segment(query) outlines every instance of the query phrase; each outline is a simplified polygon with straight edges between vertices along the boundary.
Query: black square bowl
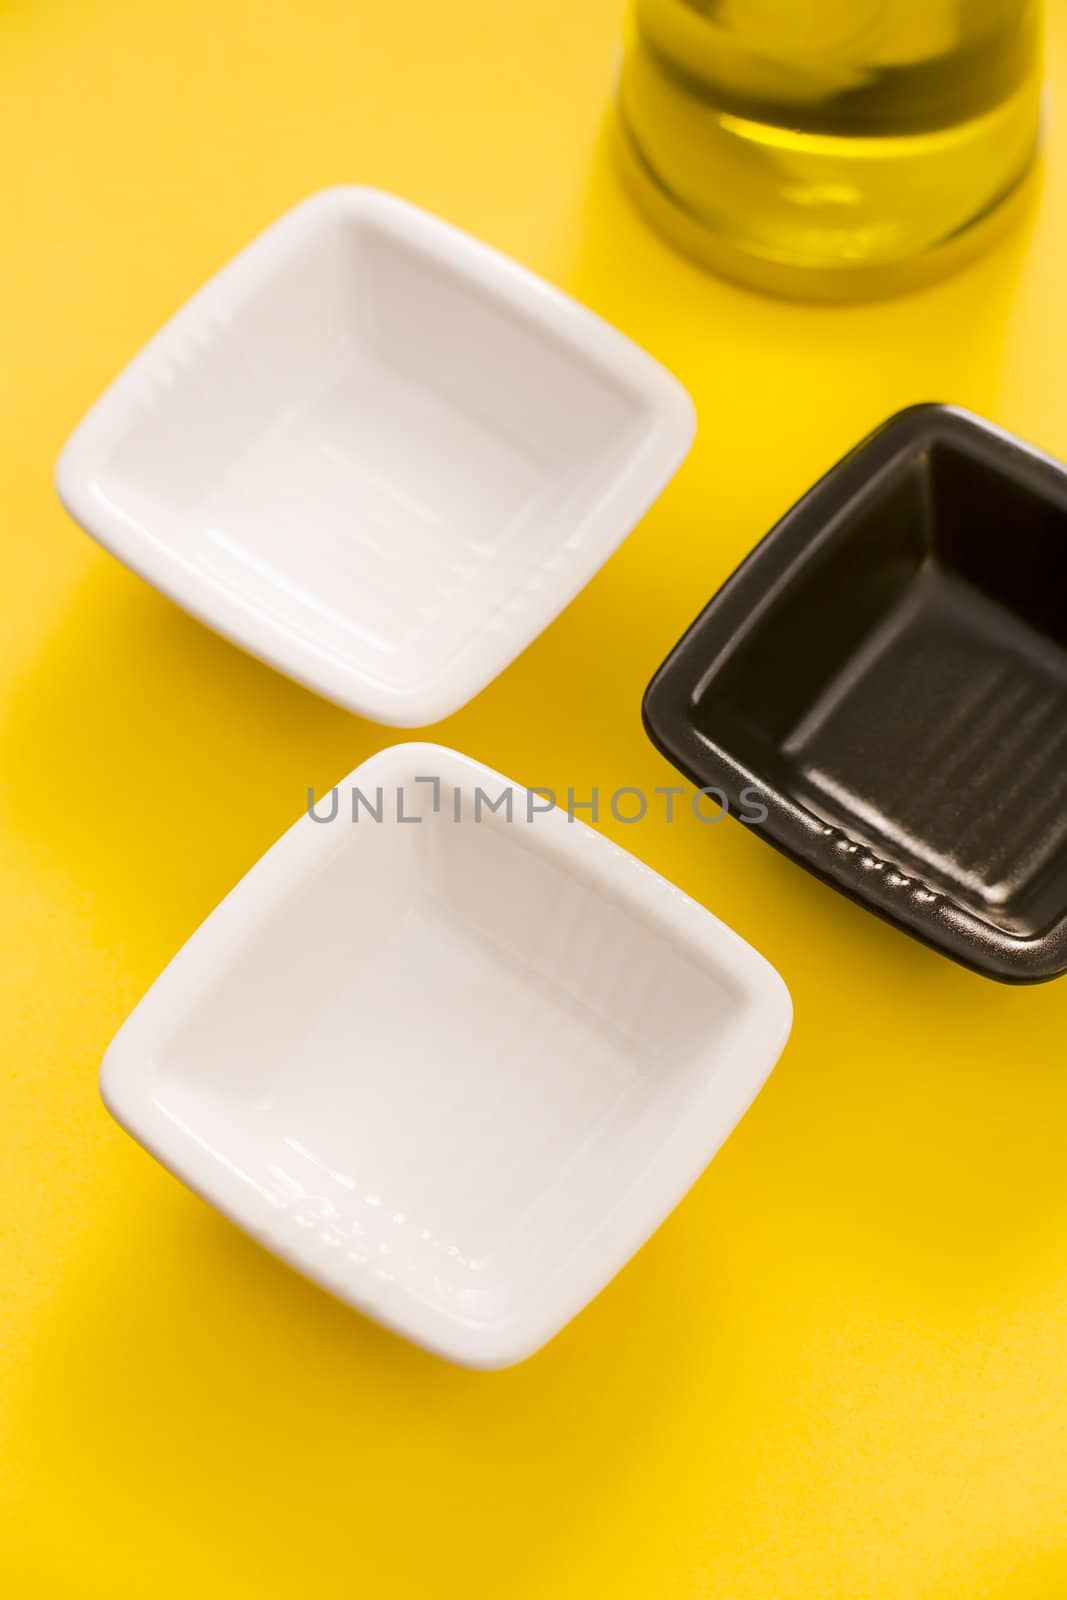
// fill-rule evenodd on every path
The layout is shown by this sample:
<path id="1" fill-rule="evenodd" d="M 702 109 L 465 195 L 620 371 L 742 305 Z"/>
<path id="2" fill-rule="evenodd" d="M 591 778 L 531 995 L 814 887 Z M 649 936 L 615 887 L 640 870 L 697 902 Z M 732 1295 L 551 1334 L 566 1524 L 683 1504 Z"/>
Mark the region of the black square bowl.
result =
<path id="1" fill-rule="evenodd" d="M 817 876 L 902 929 L 980 973 L 1008 982 L 1037 982 L 1067 972 L 1067 469 L 976 417 L 953 408 L 927 404 L 899 413 L 833 468 L 780 522 L 719 591 L 655 675 L 644 697 L 644 723 L 654 743 L 696 786 L 719 790 L 753 830 Z M 767 818 L 753 823 L 752 787 L 759 790 Z"/>

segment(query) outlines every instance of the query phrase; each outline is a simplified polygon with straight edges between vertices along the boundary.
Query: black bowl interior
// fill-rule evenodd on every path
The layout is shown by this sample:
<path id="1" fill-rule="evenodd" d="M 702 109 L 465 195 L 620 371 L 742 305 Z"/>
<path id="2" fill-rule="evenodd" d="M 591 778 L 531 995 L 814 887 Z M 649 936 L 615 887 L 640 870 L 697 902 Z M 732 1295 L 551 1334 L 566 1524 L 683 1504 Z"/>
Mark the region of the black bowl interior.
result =
<path id="1" fill-rule="evenodd" d="M 1008 934 L 1036 935 L 1067 912 L 1067 495 L 1050 498 L 1029 456 L 1014 469 L 1001 435 L 998 455 L 975 425 L 973 434 L 957 420 L 942 438 L 914 428 L 904 448 L 885 457 L 835 505 L 827 479 L 792 515 L 826 518 L 800 562 L 771 586 L 725 659 L 706 673 L 690 704 L 693 724 L 770 785 Z"/>

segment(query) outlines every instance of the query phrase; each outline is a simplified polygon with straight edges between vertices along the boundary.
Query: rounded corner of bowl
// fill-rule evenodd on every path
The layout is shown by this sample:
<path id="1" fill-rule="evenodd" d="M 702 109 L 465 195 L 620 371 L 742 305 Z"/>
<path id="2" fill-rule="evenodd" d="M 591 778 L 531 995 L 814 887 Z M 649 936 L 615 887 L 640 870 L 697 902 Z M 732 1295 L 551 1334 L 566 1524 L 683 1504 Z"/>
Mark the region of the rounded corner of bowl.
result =
<path id="1" fill-rule="evenodd" d="M 662 693 L 662 682 L 664 667 L 660 665 L 644 689 L 641 700 L 641 714 L 642 724 L 645 732 L 655 746 L 662 751 L 662 747 L 659 729 L 660 717 L 660 700 Z"/>
<path id="2" fill-rule="evenodd" d="M 543 1333 L 521 1325 L 513 1325 L 503 1329 L 465 1330 L 463 1339 L 457 1341 L 449 1358 L 469 1370 L 487 1373 L 506 1371 L 524 1363 L 540 1351 L 556 1332 Z"/>
<path id="3" fill-rule="evenodd" d="M 680 468 L 687 458 L 695 441 L 699 426 L 699 415 L 694 399 L 682 381 L 665 367 L 664 372 L 669 382 L 667 392 L 672 432 L 677 452 L 676 471 Z"/>
<path id="4" fill-rule="evenodd" d="M 137 1109 L 141 1096 L 138 1084 L 138 1076 L 130 1059 L 127 1047 L 120 1032 L 106 1049 L 98 1070 L 98 1087 L 101 1100 L 110 1115 L 126 1132 L 139 1141 L 140 1137 L 136 1130 Z"/>
<path id="5" fill-rule="evenodd" d="M 774 991 L 778 1040 L 774 1057 L 775 1063 L 784 1050 L 791 1036 L 795 1020 L 795 1004 L 792 993 L 785 979 L 775 966 L 764 957 L 770 981 Z"/>
<path id="6" fill-rule="evenodd" d="M 53 470 L 53 481 L 56 493 L 63 508 L 76 523 L 87 531 L 90 518 L 89 504 L 90 480 L 80 426 L 67 438 L 56 459 Z"/>
<path id="7" fill-rule="evenodd" d="M 641 722 L 646 735 L 659 754 L 677 769 L 684 770 L 684 752 L 689 723 L 679 697 L 676 664 L 677 645 L 655 671 L 644 690 L 641 701 Z"/>

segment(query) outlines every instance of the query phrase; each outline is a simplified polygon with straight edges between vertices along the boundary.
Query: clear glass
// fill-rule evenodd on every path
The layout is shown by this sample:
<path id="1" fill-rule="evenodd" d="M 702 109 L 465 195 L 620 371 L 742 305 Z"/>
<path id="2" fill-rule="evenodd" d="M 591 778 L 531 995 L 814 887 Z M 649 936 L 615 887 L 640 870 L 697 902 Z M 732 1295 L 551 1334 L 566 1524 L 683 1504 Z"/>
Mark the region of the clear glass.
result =
<path id="1" fill-rule="evenodd" d="M 722 270 L 770 289 L 827 296 L 883 290 L 952 262 L 1019 188 L 1034 159 L 1041 120 L 1041 6 L 1038 0 L 634 0 L 619 90 L 619 113 L 627 164 L 646 203 L 682 243 Z"/>

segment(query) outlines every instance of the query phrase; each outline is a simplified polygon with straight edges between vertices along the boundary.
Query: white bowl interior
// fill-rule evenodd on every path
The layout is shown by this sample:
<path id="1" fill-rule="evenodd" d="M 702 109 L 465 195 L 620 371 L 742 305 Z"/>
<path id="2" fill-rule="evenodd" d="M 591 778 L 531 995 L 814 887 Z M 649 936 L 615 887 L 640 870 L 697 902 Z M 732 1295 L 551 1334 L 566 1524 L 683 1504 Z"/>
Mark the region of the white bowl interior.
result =
<path id="1" fill-rule="evenodd" d="M 161 1050 L 153 1096 L 163 1112 L 275 1205 L 281 1202 L 328 1248 L 440 1310 L 473 1322 L 496 1322 L 529 1301 L 624 1196 L 641 1167 L 689 1109 L 744 1010 L 744 994 L 646 913 L 632 908 L 541 840 L 548 830 L 489 816 L 455 825 L 447 786 L 440 811 L 418 826 L 335 822 L 343 840 L 301 889 L 259 927 Z"/>
<path id="2" fill-rule="evenodd" d="M 262 269 L 231 309 L 199 310 L 163 381 L 144 393 L 104 463 L 100 487 L 148 528 L 159 528 L 190 566 L 262 610 L 293 633 L 389 687 L 407 688 L 431 678 L 470 637 L 580 541 L 580 520 L 630 456 L 650 420 L 647 402 L 511 302 L 402 230 L 395 232 L 376 216 L 325 211 L 313 225 L 262 253 Z"/>

